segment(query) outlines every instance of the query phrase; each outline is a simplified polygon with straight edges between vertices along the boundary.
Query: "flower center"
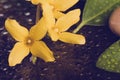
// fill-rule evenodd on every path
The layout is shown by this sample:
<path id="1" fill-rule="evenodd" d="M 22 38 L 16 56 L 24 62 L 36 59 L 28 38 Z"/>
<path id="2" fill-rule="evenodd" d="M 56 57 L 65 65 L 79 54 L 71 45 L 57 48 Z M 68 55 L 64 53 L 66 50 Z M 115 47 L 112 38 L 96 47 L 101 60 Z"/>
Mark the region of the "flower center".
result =
<path id="1" fill-rule="evenodd" d="M 30 40 L 29 38 L 27 41 L 28 44 L 31 44 L 32 42 L 31 38 Z"/>
<path id="2" fill-rule="evenodd" d="M 54 28 L 55 33 L 56 32 L 59 32 L 59 29 L 58 28 Z"/>
<path id="3" fill-rule="evenodd" d="M 25 43 L 27 44 L 25 45 L 29 45 L 28 46 L 33 44 L 34 40 L 32 38 L 28 37 L 27 36 Z"/>
<path id="4" fill-rule="evenodd" d="M 51 29 L 55 32 L 59 33 L 59 29 L 55 27 L 54 27 Z"/>

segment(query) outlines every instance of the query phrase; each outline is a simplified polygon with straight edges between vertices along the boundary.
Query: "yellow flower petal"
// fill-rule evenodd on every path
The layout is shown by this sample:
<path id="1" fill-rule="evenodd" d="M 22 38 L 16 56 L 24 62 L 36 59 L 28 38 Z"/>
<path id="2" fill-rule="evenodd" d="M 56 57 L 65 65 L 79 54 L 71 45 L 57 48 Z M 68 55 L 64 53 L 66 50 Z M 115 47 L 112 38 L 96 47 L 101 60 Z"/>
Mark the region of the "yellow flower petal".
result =
<path id="1" fill-rule="evenodd" d="M 43 17 L 45 17 L 47 26 L 48 29 L 54 26 L 55 22 L 55 20 L 54 15 L 52 11 L 53 11 L 52 8 L 53 7 L 48 4 L 44 4 L 43 6 L 42 4 L 43 12 Z"/>
<path id="2" fill-rule="evenodd" d="M 65 15 L 65 14 L 59 11 L 55 10 L 52 12 L 54 13 L 54 17 L 58 19 L 59 18 Z"/>
<path id="3" fill-rule="evenodd" d="M 54 0 L 46 0 L 48 3 L 53 4 Z"/>
<path id="4" fill-rule="evenodd" d="M 29 34 L 27 29 L 24 27 L 18 24 L 16 20 L 11 19 L 7 19 L 5 22 L 5 27 L 7 30 L 12 36 L 15 40 L 19 41 L 23 41 L 28 35 Z"/>
<path id="5" fill-rule="evenodd" d="M 67 43 L 78 44 L 85 44 L 86 40 L 85 42 L 85 37 L 81 35 L 71 33 L 67 32 L 62 32 L 64 33 L 60 33 L 59 37 L 60 35 L 59 40 Z"/>
<path id="6" fill-rule="evenodd" d="M 34 39 L 35 40 L 39 40 L 43 38 L 47 32 L 47 28 L 45 19 L 44 18 L 40 18 L 42 19 L 35 25 L 30 29 L 30 37 Z"/>
<path id="7" fill-rule="evenodd" d="M 73 10 L 69 12 L 65 15 L 59 18 L 56 23 L 55 27 L 57 27 L 60 31 L 64 31 L 68 30 L 71 26 L 78 22 L 80 18 L 80 9 L 76 9 L 74 10 Z"/>
<path id="8" fill-rule="evenodd" d="M 59 38 L 58 34 L 54 28 L 50 29 L 48 31 L 50 38 L 51 36 L 52 41 L 57 41 Z"/>
<path id="9" fill-rule="evenodd" d="M 35 41 L 30 49 L 30 50 L 33 55 L 42 59 L 46 62 L 51 62 L 55 60 L 53 54 L 49 48 L 48 48 L 44 42 L 40 41 Z"/>
<path id="10" fill-rule="evenodd" d="M 33 4 L 37 5 L 42 3 L 47 1 L 45 0 L 31 0 L 32 4 Z"/>
<path id="11" fill-rule="evenodd" d="M 79 0 L 54 0 L 54 4 L 53 4 L 55 9 L 61 11 L 65 11 L 77 3 Z"/>
<path id="12" fill-rule="evenodd" d="M 39 2 L 39 0 L 31 0 L 32 4 L 33 4 L 37 5 Z"/>
<path id="13" fill-rule="evenodd" d="M 40 3 L 40 4 L 43 3 L 48 3 L 52 4 L 54 0 L 31 0 L 32 4 L 35 4 L 36 5 Z"/>
<path id="14" fill-rule="evenodd" d="M 10 66 L 15 66 L 16 64 L 20 64 L 23 59 L 29 54 L 29 48 L 22 42 L 17 42 L 14 46 L 14 47 L 11 52 L 8 59 L 9 65 Z"/>

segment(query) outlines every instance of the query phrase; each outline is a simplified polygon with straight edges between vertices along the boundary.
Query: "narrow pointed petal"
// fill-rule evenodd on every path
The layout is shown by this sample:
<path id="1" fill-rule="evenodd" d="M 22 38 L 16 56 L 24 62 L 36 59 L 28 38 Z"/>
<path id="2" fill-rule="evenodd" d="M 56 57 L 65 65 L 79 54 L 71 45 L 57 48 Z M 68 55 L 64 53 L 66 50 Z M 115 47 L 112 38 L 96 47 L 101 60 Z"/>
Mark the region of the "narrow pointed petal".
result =
<path id="1" fill-rule="evenodd" d="M 29 49 L 26 45 L 25 46 L 23 42 L 19 42 L 15 44 L 14 47 L 10 53 L 8 60 L 9 64 L 9 66 L 15 66 L 16 64 L 20 64 L 25 57 L 29 54 Z"/>
<path id="2" fill-rule="evenodd" d="M 57 19 L 65 15 L 65 14 L 59 11 L 55 10 L 52 12 L 54 13 L 54 17 Z"/>
<path id="3" fill-rule="evenodd" d="M 42 5 L 43 11 L 43 17 L 34 27 L 33 25 L 33 29 L 32 27 L 30 31 L 30 35 L 33 39 L 37 40 L 42 39 L 45 35 L 47 31 L 47 29 L 48 29 L 54 26 L 55 22 L 55 19 L 52 11 L 52 7 L 47 3 L 45 3 Z"/>
<path id="4" fill-rule="evenodd" d="M 80 35 L 67 32 L 64 32 L 59 35 L 59 37 L 60 35 L 59 40 L 67 43 L 78 44 L 85 44 L 86 41 L 84 36 Z"/>
<path id="5" fill-rule="evenodd" d="M 54 0 L 31 0 L 32 4 L 36 4 L 34 5 L 45 3 L 46 2 L 52 4 Z"/>
<path id="6" fill-rule="evenodd" d="M 30 29 L 30 37 L 35 40 L 40 40 L 41 39 L 46 35 L 47 31 L 46 21 L 45 18 L 41 18 L 41 20 L 35 25 Z"/>
<path id="7" fill-rule="evenodd" d="M 45 17 L 47 26 L 48 29 L 54 26 L 55 22 L 55 20 L 53 12 L 53 7 L 46 3 L 47 4 L 42 5 L 43 11 L 43 17 Z"/>
<path id="8" fill-rule="evenodd" d="M 59 30 L 60 31 L 65 31 L 69 29 L 69 28 L 80 20 L 80 9 L 76 9 L 74 10 L 73 10 L 69 12 L 65 15 L 59 18 L 56 23 L 55 28 L 56 26 Z"/>
<path id="9" fill-rule="evenodd" d="M 53 4 L 54 0 L 46 0 L 48 3 Z"/>
<path id="10" fill-rule="evenodd" d="M 54 4 L 53 4 L 56 10 L 63 11 L 65 11 L 77 3 L 79 0 L 54 0 Z"/>
<path id="11" fill-rule="evenodd" d="M 30 50 L 32 54 L 33 55 L 42 59 L 46 62 L 53 62 L 55 59 L 51 50 L 47 47 L 45 43 L 41 41 L 35 41 L 31 48 L 30 49 Z"/>
<path id="12" fill-rule="evenodd" d="M 31 0 L 32 4 L 36 5 L 46 3 L 48 1 L 44 0 Z"/>
<path id="13" fill-rule="evenodd" d="M 57 41 L 59 39 L 59 35 L 58 34 L 55 30 L 49 29 L 48 31 L 49 35 L 52 40 L 53 41 Z"/>
<path id="14" fill-rule="evenodd" d="M 35 5 L 39 4 L 39 0 L 31 0 L 32 4 L 36 4 Z"/>
<path id="15" fill-rule="evenodd" d="M 8 18 L 5 22 L 5 27 L 7 30 L 15 40 L 19 41 L 23 41 L 28 35 L 29 34 L 27 29 L 24 27 L 18 24 L 19 23 L 15 20 L 11 19 Z"/>

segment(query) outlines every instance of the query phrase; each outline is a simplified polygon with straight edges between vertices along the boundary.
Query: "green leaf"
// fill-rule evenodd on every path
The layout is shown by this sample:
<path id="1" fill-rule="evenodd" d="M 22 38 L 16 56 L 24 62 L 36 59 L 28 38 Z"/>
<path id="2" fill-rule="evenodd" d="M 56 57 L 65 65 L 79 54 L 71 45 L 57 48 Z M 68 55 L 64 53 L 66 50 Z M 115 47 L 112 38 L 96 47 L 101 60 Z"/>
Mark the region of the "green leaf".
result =
<path id="1" fill-rule="evenodd" d="M 120 5 L 120 0 L 87 0 L 84 10 L 82 18 L 84 23 L 85 22 L 87 25 L 95 25 L 99 26 L 104 25 L 110 15 L 111 11 L 117 6 Z"/>
<path id="2" fill-rule="evenodd" d="M 104 54 L 101 54 L 96 64 L 96 66 L 107 71 L 113 72 L 117 72 L 120 73 L 120 40 L 118 40 L 118 41 L 112 44 L 109 48 L 105 50 L 106 51 L 102 53 Z"/>
<path id="3" fill-rule="evenodd" d="M 82 21 L 78 27 L 73 31 L 75 33 L 79 31 L 79 29 L 85 25 L 101 26 L 105 25 L 107 22 L 111 13 L 116 7 L 120 6 L 120 0 L 87 0 L 85 6 L 82 17 Z"/>

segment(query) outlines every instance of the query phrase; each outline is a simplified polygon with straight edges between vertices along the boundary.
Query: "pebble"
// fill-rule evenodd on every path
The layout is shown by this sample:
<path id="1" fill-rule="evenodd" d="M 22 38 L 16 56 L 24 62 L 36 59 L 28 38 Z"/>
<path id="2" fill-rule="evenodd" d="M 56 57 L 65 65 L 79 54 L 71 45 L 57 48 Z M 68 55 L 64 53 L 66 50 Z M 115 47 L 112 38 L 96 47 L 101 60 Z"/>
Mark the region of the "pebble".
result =
<path id="1" fill-rule="evenodd" d="M 119 7 L 115 9 L 111 15 L 109 21 L 109 26 L 112 32 L 118 35 L 119 37 L 120 35 L 120 7 Z"/>

